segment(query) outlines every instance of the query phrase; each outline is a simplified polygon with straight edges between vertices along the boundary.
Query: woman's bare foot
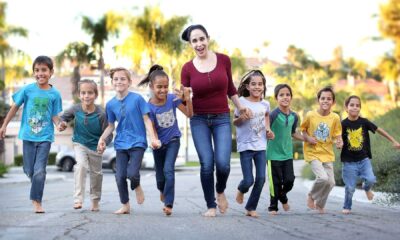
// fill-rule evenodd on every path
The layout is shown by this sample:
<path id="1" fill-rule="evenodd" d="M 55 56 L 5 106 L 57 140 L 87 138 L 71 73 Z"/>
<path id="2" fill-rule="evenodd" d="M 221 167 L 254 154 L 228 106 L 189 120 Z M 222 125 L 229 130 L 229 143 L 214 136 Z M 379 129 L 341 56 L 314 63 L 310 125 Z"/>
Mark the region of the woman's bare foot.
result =
<path id="1" fill-rule="evenodd" d="M 365 192 L 368 200 L 371 200 L 369 201 L 373 200 L 374 196 L 374 193 L 370 190 Z"/>
<path id="2" fill-rule="evenodd" d="M 32 201 L 34 208 L 34 212 L 36 213 L 40 213 L 38 214 L 42 213 L 45 213 L 44 209 L 42 207 L 41 202 L 40 202 L 34 200 Z"/>
<path id="3" fill-rule="evenodd" d="M 123 204 L 121 208 L 118 210 L 113 213 L 115 214 L 130 214 L 130 204 L 128 203 L 124 204 Z"/>
<path id="4" fill-rule="evenodd" d="M 240 204 L 242 204 L 244 200 L 244 194 L 238 190 L 237 193 L 236 198 L 236 202 Z"/>
<path id="5" fill-rule="evenodd" d="M 163 210 L 163 211 L 166 216 L 170 216 L 172 213 L 172 208 L 168 207 L 164 207 Z"/>
<path id="6" fill-rule="evenodd" d="M 283 207 L 284 211 L 289 211 L 290 209 L 290 205 L 287 203 L 283 204 L 282 205 L 282 209 Z"/>
<path id="7" fill-rule="evenodd" d="M 160 193 L 160 201 L 163 202 L 165 201 L 165 197 L 163 193 Z"/>
<path id="8" fill-rule="evenodd" d="M 92 203 L 90 210 L 95 212 L 99 211 L 99 201 L 97 200 L 93 200 Z"/>
<path id="9" fill-rule="evenodd" d="M 273 210 L 274 211 L 272 211 L 267 212 L 271 215 L 278 215 L 278 212 Z"/>
<path id="10" fill-rule="evenodd" d="M 227 211 L 228 205 L 228 203 L 226 197 L 224 193 L 219 194 L 218 192 L 217 195 L 217 200 L 219 211 L 223 214 Z"/>
<path id="11" fill-rule="evenodd" d="M 347 215 L 351 213 L 351 210 L 349 209 L 344 209 L 343 208 L 342 213 Z"/>
<path id="12" fill-rule="evenodd" d="M 246 216 L 255 217 L 253 218 L 258 218 L 259 216 L 256 211 L 252 210 L 254 211 L 247 211 Z"/>
<path id="13" fill-rule="evenodd" d="M 81 209 L 82 207 L 82 203 L 80 202 L 75 202 L 73 206 L 74 209 Z"/>
<path id="14" fill-rule="evenodd" d="M 216 217 L 216 208 L 209 208 L 203 215 L 203 216 L 208 217 Z"/>
<path id="15" fill-rule="evenodd" d="M 314 201 L 314 200 L 309 193 L 307 200 L 307 207 L 311 209 L 315 209 L 316 207 Z"/>
<path id="16" fill-rule="evenodd" d="M 143 204 L 145 198 L 144 197 L 144 193 L 140 185 L 135 188 L 136 198 L 138 204 Z"/>

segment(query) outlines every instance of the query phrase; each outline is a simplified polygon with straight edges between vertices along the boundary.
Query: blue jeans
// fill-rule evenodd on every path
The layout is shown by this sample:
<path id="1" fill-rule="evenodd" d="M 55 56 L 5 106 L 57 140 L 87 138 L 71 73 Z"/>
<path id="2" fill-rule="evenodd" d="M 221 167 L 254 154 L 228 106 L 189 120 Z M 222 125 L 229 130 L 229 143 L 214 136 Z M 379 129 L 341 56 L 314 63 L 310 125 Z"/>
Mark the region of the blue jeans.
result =
<path id="1" fill-rule="evenodd" d="M 51 142 L 46 141 L 44 142 L 35 142 L 24 140 L 23 143 L 23 167 L 24 173 L 31 179 L 30 199 L 41 203 L 43 194 L 46 177 L 46 168 L 50 152 Z"/>
<path id="2" fill-rule="evenodd" d="M 265 182 L 266 170 L 266 150 L 258 151 L 247 150 L 247 151 L 240 152 L 240 159 L 243 176 L 243 180 L 239 183 L 238 190 L 242 193 L 247 193 L 250 187 L 254 184 L 252 191 L 245 207 L 249 211 L 255 211 L 257 207 L 262 190 Z M 253 167 L 252 160 L 254 160 L 255 167 L 256 171 L 256 177 L 254 182 L 253 174 Z"/>
<path id="3" fill-rule="evenodd" d="M 142 162 L 145 149 L 137 147 L 133 147 L 133 148 L 125 150 L 117 150 L 116 161 L 116 171 L 115 176 L 120 198 L 121 203 L 125 204 L 129 202 L 129 195 L 127 181 L 127 177 L 131 182 L 131 189 L 133 190 L 140 185 L 140 169 Z"/>
<path id="4" fill-rule="evenodd" d="M 362 160 L 357 162 L 343 162 L 342 169 L 342 178 L 345 184 L 345 197 L 343 209 L 351 210 L 352 204 L 352 198 L 355 191 L 356 186 L 358 178 L 361 178 L 363 181 L 363 189 L 368 192 L 376 182 L 376 178 L 373 172 L 371 162 L 369 158 L 366 158 Z"/>
<path id="5" fill-rule="evenodd" d="M 156 150 L 153 150 L 154 161 L 156 173 L 156 177 L 157 187 L 159 191 L 163 194 L 165 198 L 164 202 L 165 206 L 173 208 L 174 198 L 175 176 L 174 166 L 175 168 L 175 162 L 179 151 L 180 145 L 180 138 L 174 138 L 166 144 L 162 145 L 162 147 Z"/>
<path id="6" fill-rule="evenodd" d="M 216 189 L 217 193 L 223 193 L 225 190 L 230 171 L 230 160 L 232 148 L 232 140 L 230 118 L 229 113 L 224 113 L 222 114 L 208 114 L 194 115 L 190 121 L 192 135 L 196 150 L 200 160 L 201 170 L 200 176 L 205 200 L 208 208 L 216 208 L 214 184 L 214 163 L 216 166 Z"/>

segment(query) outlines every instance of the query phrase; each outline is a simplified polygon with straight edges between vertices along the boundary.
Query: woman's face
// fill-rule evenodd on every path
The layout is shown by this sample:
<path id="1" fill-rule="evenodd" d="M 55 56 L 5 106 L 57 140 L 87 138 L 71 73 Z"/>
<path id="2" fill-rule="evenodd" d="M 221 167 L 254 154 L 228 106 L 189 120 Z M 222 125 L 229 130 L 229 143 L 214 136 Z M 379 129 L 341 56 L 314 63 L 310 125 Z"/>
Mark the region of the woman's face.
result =
<path id="1" fill-rule="evenodd" d="M 199 29 L 195 29 L 191 31 L 190 36 L 190 43 L 191 47 L 195 50 L 195 52 L 198 57 L 203 57 L 207 55 L 208 49 L 209 39 L 203 31 Z"/>

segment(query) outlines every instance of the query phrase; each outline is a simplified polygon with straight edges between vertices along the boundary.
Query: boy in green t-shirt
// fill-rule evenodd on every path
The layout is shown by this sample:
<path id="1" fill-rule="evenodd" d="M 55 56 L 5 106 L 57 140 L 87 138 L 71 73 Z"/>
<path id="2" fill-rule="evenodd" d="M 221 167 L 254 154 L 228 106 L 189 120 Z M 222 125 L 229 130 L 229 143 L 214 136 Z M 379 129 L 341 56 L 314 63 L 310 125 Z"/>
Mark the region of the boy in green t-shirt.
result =
<path id="1" fill-rule="evenodd" d="M 269 213 L 273 215 L 276 215 L 278 211 L 278 201 L 280 201 L 284 210 L 288 211 L 290 207 L 288 203 L 287 193 L 292 189 L 295 178 L 293 168 L 293 147 L 292 138 L 303 141 L 305 140 L 301 134 L 296 132 L 296 128 L 298 121 L 298 115 L 294 112 L 290 110 L 290 105 L 292 98 L 292 90 L 290 86 L 286 84 L 278 84 L 275 88 L 274 92 L 275 98 L 278 103 L 278 107 L 271 112 L 270 117 L 270 123 L 271 129 L 275 134 L 275 138 L 269 141 L 267 153 L 270 194 L 270 205 L 268 209 Z"/>

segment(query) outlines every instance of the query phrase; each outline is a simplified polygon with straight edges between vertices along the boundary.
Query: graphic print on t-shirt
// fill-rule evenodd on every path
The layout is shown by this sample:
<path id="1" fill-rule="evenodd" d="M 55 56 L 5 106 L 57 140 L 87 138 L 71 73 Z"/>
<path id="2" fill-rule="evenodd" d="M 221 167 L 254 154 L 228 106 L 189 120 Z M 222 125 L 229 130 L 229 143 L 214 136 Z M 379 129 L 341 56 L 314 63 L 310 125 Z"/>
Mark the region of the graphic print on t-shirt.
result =
<path id="1" fill-rule="evenodd" d="M 261 137 L 261 132 L 264 131 L 265 131 L 265 127 L 264 123 L 265 119 L 265 112 L 263 111 L 264 112 L 254 113 L 254 116 L 251 120 L 250 118 L 250 127 L 251 129 L 257 137 Z"/>
<path id="2" fill-rule="evenodd" d="M 327 124 L 323 122 L 320 122 L 318 125 L 317 129 L 315 130 L 314 134 L 317 139 L 318 140 L 326 142 L 327 139 L 329 135 L 330 130 Z"/>
<path id="3" fill-rule="evenodd" d="M 357 129 L 348 129 L 346 130 L 348 135 L 349 149 L 349 150 L 354 151 L 358 151 L 362 149 L 363 143 L 364 141 L 362 133 L 362 127 L 361 127 Z"/>
<path id="4" fill-rule="evenodd" d="M 49 100 L 48 98 L 43 98 L 37 97 L 33 99 L 34 104 L 33 105 L 28 118 L 28 122 L 31 128 L 31 131 L 35 134 L 37 134 L 41 132 L 44 128 L 46 126 L 49 124 L 48 119 L 46 119 L 46 113 Z"/>
<path id="5" fill-rule="evenodd" d="M 172 127 L 175 121 L 175 117 L 173 111 L 173 109 L 171 109 L 168 111 L 160 114 L 156 114 L 157 121 L 159 126 L 163 128 L 167 128 Z"/>

